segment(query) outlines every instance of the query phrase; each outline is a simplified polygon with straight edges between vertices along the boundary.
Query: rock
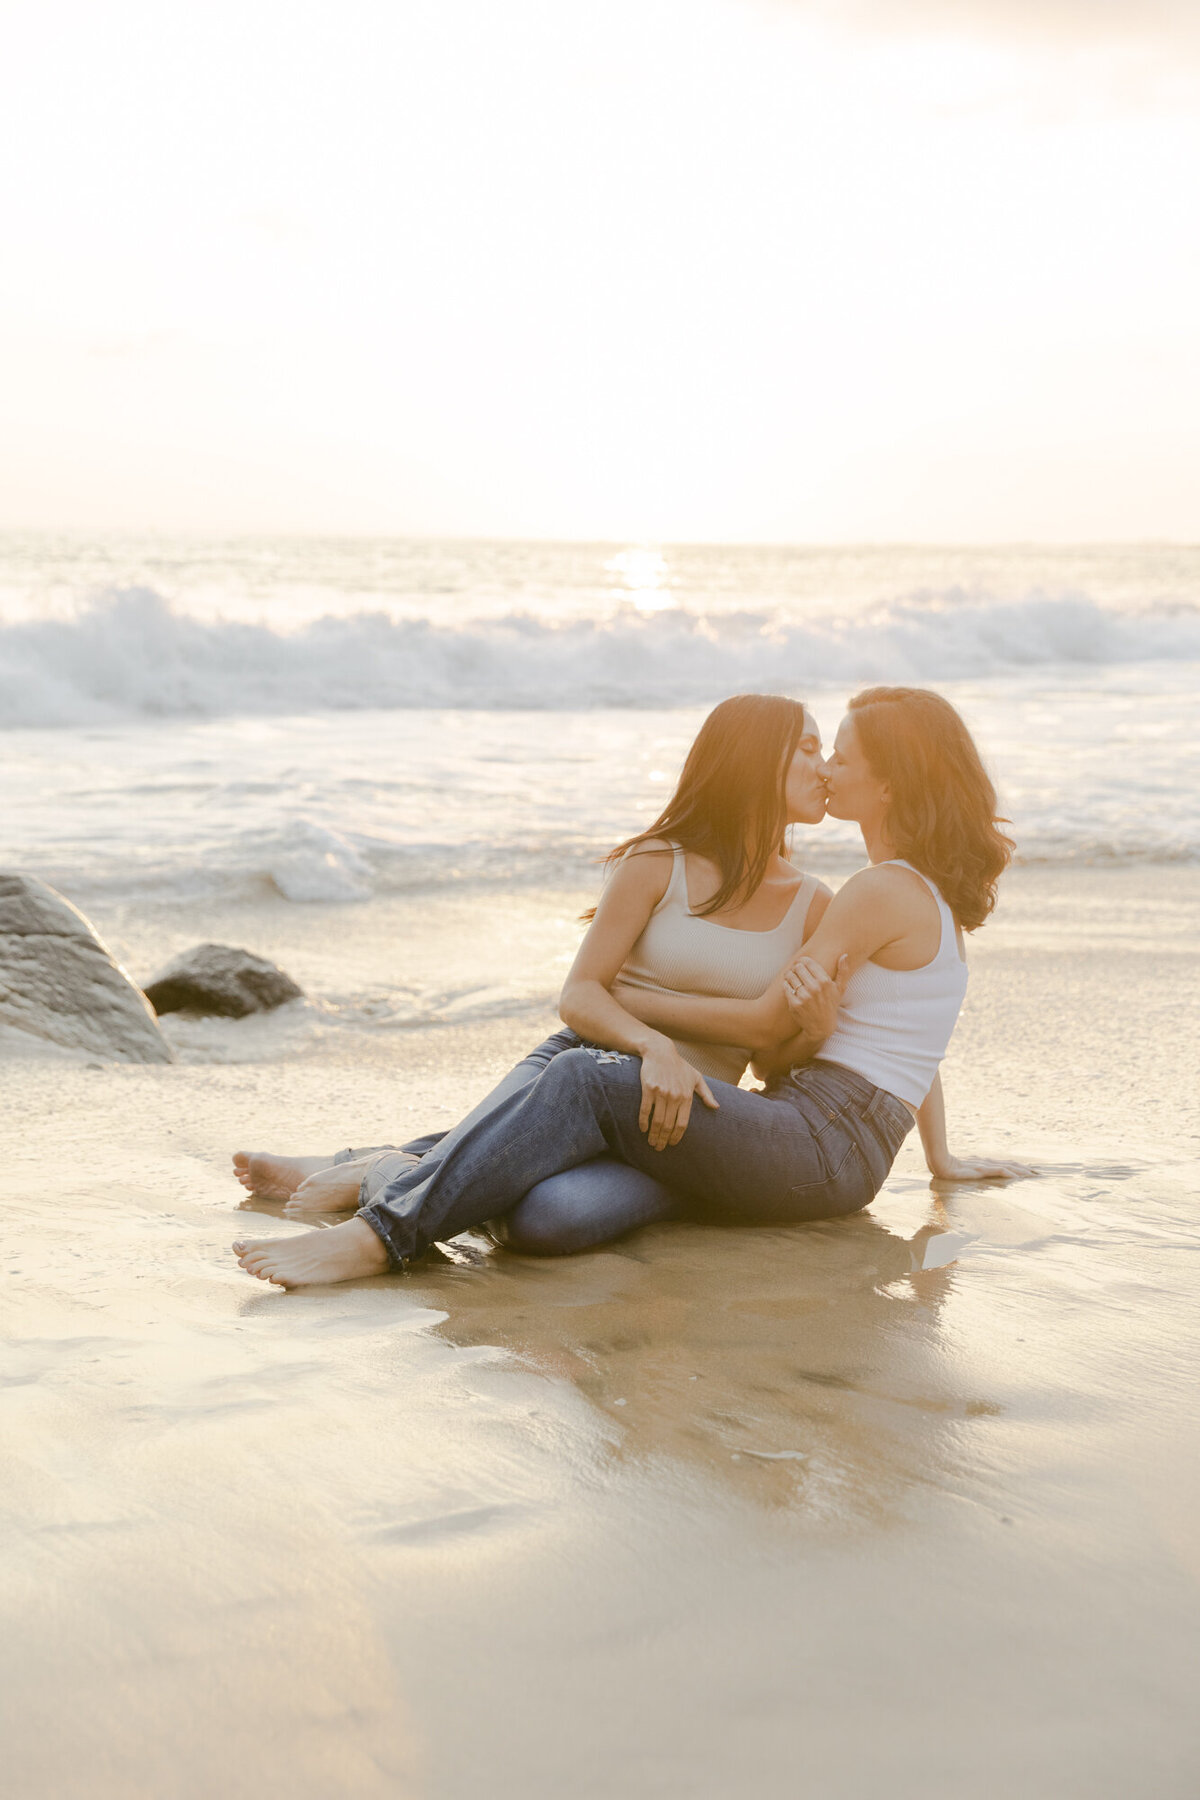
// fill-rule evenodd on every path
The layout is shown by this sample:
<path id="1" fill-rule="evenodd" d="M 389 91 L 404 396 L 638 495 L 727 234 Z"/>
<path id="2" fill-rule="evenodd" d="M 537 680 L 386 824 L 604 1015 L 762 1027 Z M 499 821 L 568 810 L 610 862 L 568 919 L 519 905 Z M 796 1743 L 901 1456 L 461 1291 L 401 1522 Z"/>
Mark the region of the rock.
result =
<path id="1" fill-rule="evenodd" d="M 63 1046 L 128 1061 L 166 1063 L 174 1056 L 143 994 L 116 962 L 82 913 L 53 889 L 36 878 L 0 872 L 0 1022 Z"/>
<path id="2" fill-rule="evenodd" d="M 255 1012 L 270 1010 L 303 995 L 298 985 L 274 964 L 243 949 L 217 944 L 202 944 L 175 957 L 146 987 L 145 994 L 159 1014 L 182 1011 L 239 1018 Z"/>

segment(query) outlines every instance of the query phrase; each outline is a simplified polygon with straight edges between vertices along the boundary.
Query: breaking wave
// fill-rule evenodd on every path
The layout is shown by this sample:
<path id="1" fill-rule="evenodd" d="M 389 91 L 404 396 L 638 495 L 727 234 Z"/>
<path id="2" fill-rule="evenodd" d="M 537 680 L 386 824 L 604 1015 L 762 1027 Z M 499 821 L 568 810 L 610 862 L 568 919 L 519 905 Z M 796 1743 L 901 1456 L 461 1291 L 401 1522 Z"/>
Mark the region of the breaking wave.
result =
<path id="1" fill-rule="evenodd" d="M 24 621 L 0 625 L 0 727 L 59 726 L 126 718 L 308 713 L 325 710 L 442 708 L 560 710 L 700 705 L 737 689 L 798 691 L 819 684 L 976 679 L 1036 667 L 1200 660 L 1200 608 L 1136 612 L 1104 607 L 1085 594 L 1030 594 L 1019 600 L 1000 600 L 957 589 L 917 593 L 863 610 L 790 615 L 780 612 L 699 614 L 675 608 L 644 615 L 631 607 L 591 619 L 552 620 L 523 613 L 458 623 L 373 612 L 322 618 L 290 633 L 261 624 L 196 619 L 178 611 L 151 588 L 109 591 L 71 619 Z"/>

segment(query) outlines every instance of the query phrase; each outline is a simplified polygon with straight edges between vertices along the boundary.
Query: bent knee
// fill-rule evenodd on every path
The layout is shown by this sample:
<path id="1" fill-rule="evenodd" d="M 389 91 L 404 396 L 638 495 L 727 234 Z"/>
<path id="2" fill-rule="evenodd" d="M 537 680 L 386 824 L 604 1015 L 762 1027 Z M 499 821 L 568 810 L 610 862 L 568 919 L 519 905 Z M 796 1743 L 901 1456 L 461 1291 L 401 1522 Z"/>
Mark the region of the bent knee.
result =
<path id="1" fill-rule="evenodd" d="M 639 1059 L 629 1054 L 588 1045 L 581 1045 L 561 1052 L 553 1058 L 539 1078 L 539 1086 L 549 1083 L 555 1086 L 587 1086 L 604 1080 L 606 1076 L 617 1070 L 639 1071 Z"/>
<path id="2" fill-rule="evenodd" d="M 573 1203 L 573 1189 L 559 1178 L 552 1178 L 530 1191 L 504 1219 L 504 1242 L 509 1249 L 521 1254 L 548 1256 L 571 1254 L 589 1246 L 591 1235 Z"/>

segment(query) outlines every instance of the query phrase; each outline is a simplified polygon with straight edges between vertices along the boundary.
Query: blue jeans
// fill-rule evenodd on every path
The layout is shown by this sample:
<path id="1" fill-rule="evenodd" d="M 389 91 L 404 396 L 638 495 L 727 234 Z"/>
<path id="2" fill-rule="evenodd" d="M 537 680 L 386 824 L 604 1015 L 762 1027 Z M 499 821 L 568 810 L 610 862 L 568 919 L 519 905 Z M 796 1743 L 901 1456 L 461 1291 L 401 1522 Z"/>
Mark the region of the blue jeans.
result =
<path id="1" fill-rule="evenodd" d="M 574 1254 L 601 1246 L 643 1225 L 680 1217 L 683 1207 L 680 1198 L 656 1178 L 604 1154 L 539 1182 L 501 1218 L 486 1221 L 491 1234 L 502 1244 L 518 1253 L 548 1256 Z M 394 1177 L 408 1175 L 402 1159 L 413 1155 L 422 1158 L 422 1174 L 427 1177 L 455 1147 L 469 1129 L 502 1102 L 537 1078 L 555 1056 L 581 1045 L 581 1039 L 566 1028 L 551 1036 L 517 1064 L 465 1119 L 449 1131 L 430 1134 L 399 1146 L 397 1155 L 387 1156 L 393 1145 L 344 1150 L 334 1159 L 337 1163 L 377 1154 L 380 1163 L 363 1178 L 359 1204 L 367 1207 Z"/>
<path id="2" fill-rule="evenodd" d="M 640 1062 L 633 1057 L 581 1045 L 555 1053 L 537 1076 L 499 1100 L 494 1095 L 444 1141 L 435 1167 L 427 1156 L 394 1179 L 359 1211 L 399 1265 L 419 1255 L 432 1244 L 506 1213 L 542 1182 L 607 1154 L 672 1189 L 693 1215 L 729 1223 L 792 1223 L 847 1214 L 868 1205 L 878 1191 L 914 1118 L 901 1101 L 838 1064 L 817 1062 L 796 1070 L 763 1093 L 752 1093 L 719 1081 L 710 1083 L 719 1111 L 696 1103 L 681 1143 L 662 1151 L 653 1151 L 638 1124 L 641 1101 Z"/>

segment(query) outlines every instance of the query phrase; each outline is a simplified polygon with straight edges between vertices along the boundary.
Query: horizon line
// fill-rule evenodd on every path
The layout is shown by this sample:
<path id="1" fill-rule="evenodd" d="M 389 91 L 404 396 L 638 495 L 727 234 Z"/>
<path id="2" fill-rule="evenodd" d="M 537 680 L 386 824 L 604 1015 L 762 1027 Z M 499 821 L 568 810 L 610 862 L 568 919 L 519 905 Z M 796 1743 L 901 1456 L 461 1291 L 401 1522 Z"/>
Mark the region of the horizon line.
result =
<path id="1" fill-rule="evenodd" d="M 391 531 L 332 531 L 256 528 L 196 530 L 157 526 L 137 528 L 69 526 L 31 527 L 0 525 L 0 539 L 142 540 L 205 543 L 283 541 L 321 543 L 389 543 L 402 544 L 546 546 L 581 548 L 638 548 L 671 549 L 708 548 L 797 550 L 808 552 L 861 550 L 1061 550 L 1200 549 L 1200 538 L 1140 536 L 1102 538 L 1060 537 L 967 538 L 893 537 L 802 538 L 798 537 L 706 537 L 684 538 L 638 534 L 623 536 Z"/>

